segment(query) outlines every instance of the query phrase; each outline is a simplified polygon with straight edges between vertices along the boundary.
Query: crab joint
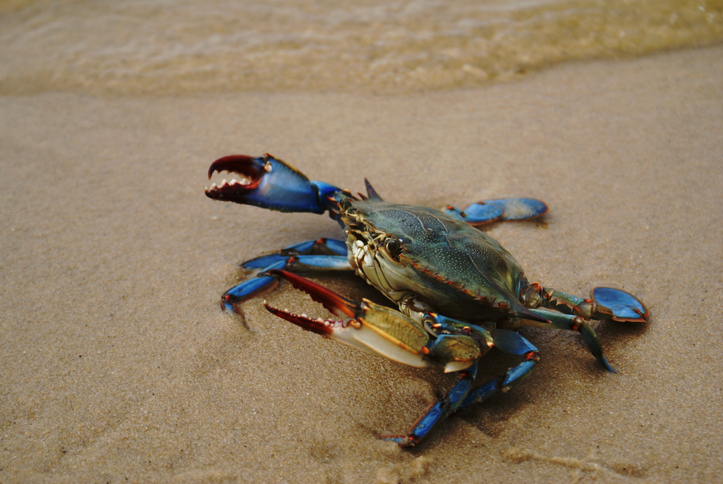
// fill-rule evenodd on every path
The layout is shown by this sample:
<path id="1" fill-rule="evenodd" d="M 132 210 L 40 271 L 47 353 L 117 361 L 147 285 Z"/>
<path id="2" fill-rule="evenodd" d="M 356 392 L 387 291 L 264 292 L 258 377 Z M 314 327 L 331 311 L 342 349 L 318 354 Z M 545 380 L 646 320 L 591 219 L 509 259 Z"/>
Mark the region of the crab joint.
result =
<path id="1" fill-rule="evenodd" d="M 570 330 L 577 331 L 579 331 L 582 324 L 584 320 L 580 317 L 576 317 L 570 320 Z"/>

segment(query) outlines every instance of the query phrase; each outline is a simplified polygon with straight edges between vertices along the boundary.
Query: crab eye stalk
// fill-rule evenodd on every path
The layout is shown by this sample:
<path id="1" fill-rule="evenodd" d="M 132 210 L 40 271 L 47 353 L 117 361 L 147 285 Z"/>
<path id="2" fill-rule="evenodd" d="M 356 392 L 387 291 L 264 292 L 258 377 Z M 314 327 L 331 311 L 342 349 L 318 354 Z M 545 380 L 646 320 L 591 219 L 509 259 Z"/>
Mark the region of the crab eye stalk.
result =
<path id="1" fill-rule="evenodd" d="M 399 260 L 399 256 L 402 251 L 402 241 L 395 237 L 390 236 L 385 239 L 384 245 L 387 251 L 392 258 L 397 261 Z"/>

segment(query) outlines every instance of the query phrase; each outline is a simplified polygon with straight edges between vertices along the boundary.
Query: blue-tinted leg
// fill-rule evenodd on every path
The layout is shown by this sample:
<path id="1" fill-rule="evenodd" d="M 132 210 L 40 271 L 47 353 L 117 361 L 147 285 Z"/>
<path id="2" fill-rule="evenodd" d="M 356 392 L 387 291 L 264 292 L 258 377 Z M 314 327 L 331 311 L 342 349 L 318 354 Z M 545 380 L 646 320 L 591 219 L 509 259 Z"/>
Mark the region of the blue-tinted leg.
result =
<path id="1" fill-rule="evenodd" d="M 525 320 L 524 324 L 536 327 L 560 329 L 575 331 L 580 333 L 588 349 L 596 359 L 599 365 L 607 371 L 614 373 L 614 369 L 610 365 L 603 354 L 603 349 L 598 337 L 588 322 L 581 317 L 550 310 L 542 309 L 533 309 L 532 312 L 549 320 L 550 323 L 533 322 Z"/>
<path id="2" fill-rule="evenodd" d="M 242 267 L 248 269 L 264 269 L 282 260 L 288 260 L 290 256 L 315 255 L 342 256 L 346 257 L 347 253 L 347 248 L 345 242 L 336 239 L 324 238 L 307 241 L 292 245 L 281 250 L 277 253 L 258 257 L 242 263 Z"/>
<path id="3" fill-rule="evenodd" d="M 500 392 L 505 392 L 518 383 L 531 372 L 539 361 L 539 353 L 536 347 L 516 332 L 497 328 L 493 333 L 495 347 L 510 354 L 523 356 L 524 360 L 516 366 L 510 369 L 504 374 L 492 379 L 470 392 L 458 408 L 461 409 L 473 404 L 481 402 Z"/>
<path id="4" fill-rule="evenodd" d="M 381 436 L 382 439 L 396 442 L 403 447 L 410 447 L 418 445 L 428 434 L 432 429 L 448 417 L 452 413 L 458 409 L 467 396 L 477 372 L 478 364 L 475 363 L 467 369 L 459 372 L 459 380 L 455 386 L 441 399 L 431 406 L 426 412 L 412 427 L 406 435 L 388 436 Z"/>
<path id="5" fill-rule="evenodd" d="M 452 206 L 443 207 L 442 211 L 450 215 L 465 221 L 476 226 L 482 225 L 497 221 L 525 220 L 534 218 L 545 214 L 548 210 L 547 204 L 539 200 L 527 198 L 511 198 L 509 199 L 501 199 L 487 200 L 469 205 L 464 210 L 460 210 Z"/>
<path id="6" fill-rule="evenodd" d="M 603 287 L 596 287 L 591 292 L 591 299 L 596 303 L 597 307 L 598 313 L 606 313 L 613 321 L 630 322 L 647 322 L 649 315 L 648 308 L 634 296 L 624 291 L 618 289 Z"/>
<path id="7" fill-rule="evenodd" d="M 274 254 L 263 256 L 244 262 L 241 266 L 246 269 L 261 269 L 255 277 L 247 280 L 227 291 L 222 297 L 221 302 L 223 309 L 229 312 L 237 312 L 241 304 L 275 288 L 279 281 L 278 277 L 269 273 L 272 269 L 285 270 L 293 272 L 351 270 L 346 254 L 347 250 L 344 242 L 339 240 L 322 238 L 314 241 L 308 241 L 290 246 Z"/>
<path id="8" fill-rule="evenodd" d="M 273 289 L 278 285 L 279 281 L 277 276 L 269 275 L 267 271 L 273 269 L 284 269 L 287 265 L 287 260 L 279 260 L 268 267 L 263 271 L 259 272 L 256 277 L 247 280 L 235 286 L 222 295 L 221 300 L 221 304 L 223 309 L 228 312 L 236 312 L 240 305 L 245 302 Z"/>
<path id="9" fill-rule="evenodd" d="M 522 297 L 527 307 L 536 307 L 540 306 L 549 308 L 569 314 L 574 314 L 585 319 L 604 320 L 610 320 L 622 322 L 647 322 L 650 314 L 644 304 L 633 295 L 618 289 L 603 287 L 597 287 L 592 290 L 589 299 L 580 298 L 552 288 L 542 288 L 537 282 L 522 288 Z"/>

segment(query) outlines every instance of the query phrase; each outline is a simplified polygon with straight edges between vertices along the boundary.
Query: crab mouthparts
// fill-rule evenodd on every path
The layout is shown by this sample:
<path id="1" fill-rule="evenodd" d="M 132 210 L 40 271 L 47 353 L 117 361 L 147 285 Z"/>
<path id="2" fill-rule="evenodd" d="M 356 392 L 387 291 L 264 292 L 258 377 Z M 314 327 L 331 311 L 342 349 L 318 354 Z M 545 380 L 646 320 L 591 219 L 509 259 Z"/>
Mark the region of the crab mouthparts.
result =
<path id="1" fill-rule="evenodd" d="M 257 189 L 263 177 L 270 169 L 270 165 L 267 160 L 268 154 L 262 157 L 256 158 L 244 155 L 229 155 L 221 158 L 213 162 L 209 168 L 208 173 L 209 181 L 215 173 L 228 172 L 226 173 L 239 175 L 228 181 L 224 178 L 219 184 L 213 182 L 210 187 L 205 187 L 205 194 L 210 198 L 217 200 L 233 200 L 250 192 Z"/>

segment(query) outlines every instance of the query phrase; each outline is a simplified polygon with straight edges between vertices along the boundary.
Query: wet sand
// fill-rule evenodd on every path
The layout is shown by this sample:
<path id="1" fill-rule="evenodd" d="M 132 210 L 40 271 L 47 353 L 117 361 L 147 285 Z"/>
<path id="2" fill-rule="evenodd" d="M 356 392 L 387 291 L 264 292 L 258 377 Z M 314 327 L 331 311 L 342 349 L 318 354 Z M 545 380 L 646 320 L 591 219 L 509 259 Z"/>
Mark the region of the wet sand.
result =
<path id="1" fill-rule="evenodd" d="M 464 482 L 713 481 L 723 473 L 723 411 L 721 391 L 723 216 L 723 47 L 662 54 L 634 61 L 567 64 L 517 81 L 478 89 L 392 96 L 327 93 L 248 93 L 178 97 L 97 97 L 64 93 L 0 98 L 1 196 L 0 415 L 0 482 Z M 543 355 L 536 372 L 512 391 L 453 417 L 418 449 L 406 452 L 376 436 L 403 431 L 455 380 L 436 371 L 409 369 L 309 334 L 267 314 L 259 300 L 245 304 L 245 318 L 233 319 L 219 311 L 219 296 L 241 276 L 237 263 L 260 253 L 319 236 L 338 236 L 337 226 L 325 216 L 283 214 L 211 201 L 203 195 L 207 167 L 215 158 L 232 153 L 260 154 L 266 151 L 288 161 L 313 178 L 361 191 L 365 175 L 387 200 L 436 206 L 500 197 L 528 196 L 544 199 L 552 209 L 542 223 L 498 224 L 487 230 L 515 255 L 532 280 L 584 296 L 595 285 L 613 285 L 638 295 L 652 313 L 650 325 L 595 323 L 616 375 L 599 370 L 575 333 L 522 330 Z M 323 316 L 323 309 L 285 285 L 267 298 L 273 304 Z M 318 276 L 325 285 L 352 297 L 370 296 L 370 290 L 352 276 Z"/>

